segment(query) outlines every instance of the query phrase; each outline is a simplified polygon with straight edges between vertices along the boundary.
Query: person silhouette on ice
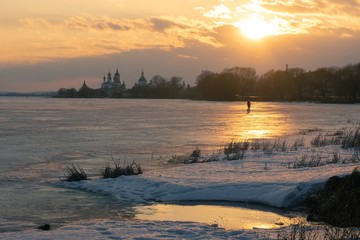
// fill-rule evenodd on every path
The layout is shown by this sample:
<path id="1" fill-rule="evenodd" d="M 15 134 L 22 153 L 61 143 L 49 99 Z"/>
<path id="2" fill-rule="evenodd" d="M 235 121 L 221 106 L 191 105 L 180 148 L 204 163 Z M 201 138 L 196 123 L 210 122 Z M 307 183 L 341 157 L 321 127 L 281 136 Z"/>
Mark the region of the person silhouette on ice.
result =
<path id="1" fill-rule="evenodd" d="M 249 97 L 247 100 L 247 113 L 250 113 L 251 104 L 250 99 Z"/>

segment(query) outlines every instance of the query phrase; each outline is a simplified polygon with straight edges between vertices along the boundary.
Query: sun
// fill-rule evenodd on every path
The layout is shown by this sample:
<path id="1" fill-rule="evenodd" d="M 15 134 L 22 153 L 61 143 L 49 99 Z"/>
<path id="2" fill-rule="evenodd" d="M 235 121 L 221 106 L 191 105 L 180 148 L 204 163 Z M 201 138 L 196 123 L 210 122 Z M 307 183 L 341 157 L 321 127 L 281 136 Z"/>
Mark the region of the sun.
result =
<path id="1" fill-rule="evenodd" d="M 253 15 L 246 19 L 235 24 L 240 30 L 243 35 L 248 38 L 254 40 L 258 40 L 264 37 L 272 35 L 277 35 L 278 33 L 277 26 L 272 22 L 267 22 L 264 18 L 263 16 L 259 15 L 255 14 L 257 15 Z"/>

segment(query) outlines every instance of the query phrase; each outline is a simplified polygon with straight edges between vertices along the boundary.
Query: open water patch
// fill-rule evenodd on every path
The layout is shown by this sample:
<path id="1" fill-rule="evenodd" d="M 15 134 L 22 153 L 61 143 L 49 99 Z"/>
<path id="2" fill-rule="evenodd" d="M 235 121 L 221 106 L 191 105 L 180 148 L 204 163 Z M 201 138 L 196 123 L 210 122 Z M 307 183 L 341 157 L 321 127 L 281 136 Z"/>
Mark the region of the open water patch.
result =
<path id="1" fill-rule="evenodd" d="M 298 223 L 300 220 L 305 221 L 299 213 L 295 213 L 289 212 L 254 204 L 236 203 L 223 203 L 203 202 L 201 203 L 188 202 L 184 203 L 158 204 L 136 207 L 136 213 L 135 218 L 140 220 L 155 221 L 172 221 L 191 222 L 204 223 L 216 227 L 220 227 L 227 230 L 248 229 L 270 229 L 283 227 Z"/>

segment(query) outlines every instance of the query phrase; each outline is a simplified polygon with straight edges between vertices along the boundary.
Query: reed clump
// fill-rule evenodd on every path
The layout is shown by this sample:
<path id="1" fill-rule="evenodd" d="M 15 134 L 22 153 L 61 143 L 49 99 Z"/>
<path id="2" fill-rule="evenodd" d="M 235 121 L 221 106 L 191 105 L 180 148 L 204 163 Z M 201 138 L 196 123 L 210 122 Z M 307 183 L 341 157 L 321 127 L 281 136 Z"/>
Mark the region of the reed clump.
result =
<path id="1" fill-rule="evenodd" d="M 89 179 L 87 175 L 83 169 L 77 164 L 72 164 L 72 166 L 71 167 L 67 167 L 67 177 L 66 175 L 64 181 L 71 182 L 76 181 L 89 180 Z"/>
<path id="2" fill-rule="evenodd" d="M 135 159 L 133 162 L 129 164 L 120 164 L 120 161 L 116 161 L 112 156 L 113 167 L 108 162 L 105 167 L 105 168 L 100 171 L 102 179 L 103 178 L 116 178 L 122 176 L 138 175 L 143 173 L 141 166 L 135 162 Z"/>

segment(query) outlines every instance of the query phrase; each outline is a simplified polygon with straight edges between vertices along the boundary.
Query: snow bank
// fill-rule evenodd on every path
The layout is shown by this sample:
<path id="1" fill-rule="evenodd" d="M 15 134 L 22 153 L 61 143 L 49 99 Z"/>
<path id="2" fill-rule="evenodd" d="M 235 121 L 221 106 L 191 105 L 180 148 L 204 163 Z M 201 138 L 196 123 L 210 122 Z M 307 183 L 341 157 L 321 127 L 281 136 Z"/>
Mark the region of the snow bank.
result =
<path id="1" fill-rule="evenodd" d="M 267 169 L 264 168 L 263 163 L 239 160 L 241 161 L 203 163 L 199 164 L 183 165 L 149 171 L 137 176 L 125 176 L 114 179 L 101 179 L 71 183 L 63 183 L 68 187 L 79 189 L 96 193 L 110 195 L 124 202 L 141 203 L 180 201 L 191 201 L 195 200 L 206 201 L 236 201 L 258 203 L 276 207 L 290 207 L 300 203 L 313 191 L 319 187 L 331 176 L 336 175 L 347 174 L 351 172 L 354 166 L 350 165 L 342 165 L 336 167 L 332 165 L 327 165 L 315 168 L 289 169 L 282 164 L 277 163 L 267 164 Z"/>

